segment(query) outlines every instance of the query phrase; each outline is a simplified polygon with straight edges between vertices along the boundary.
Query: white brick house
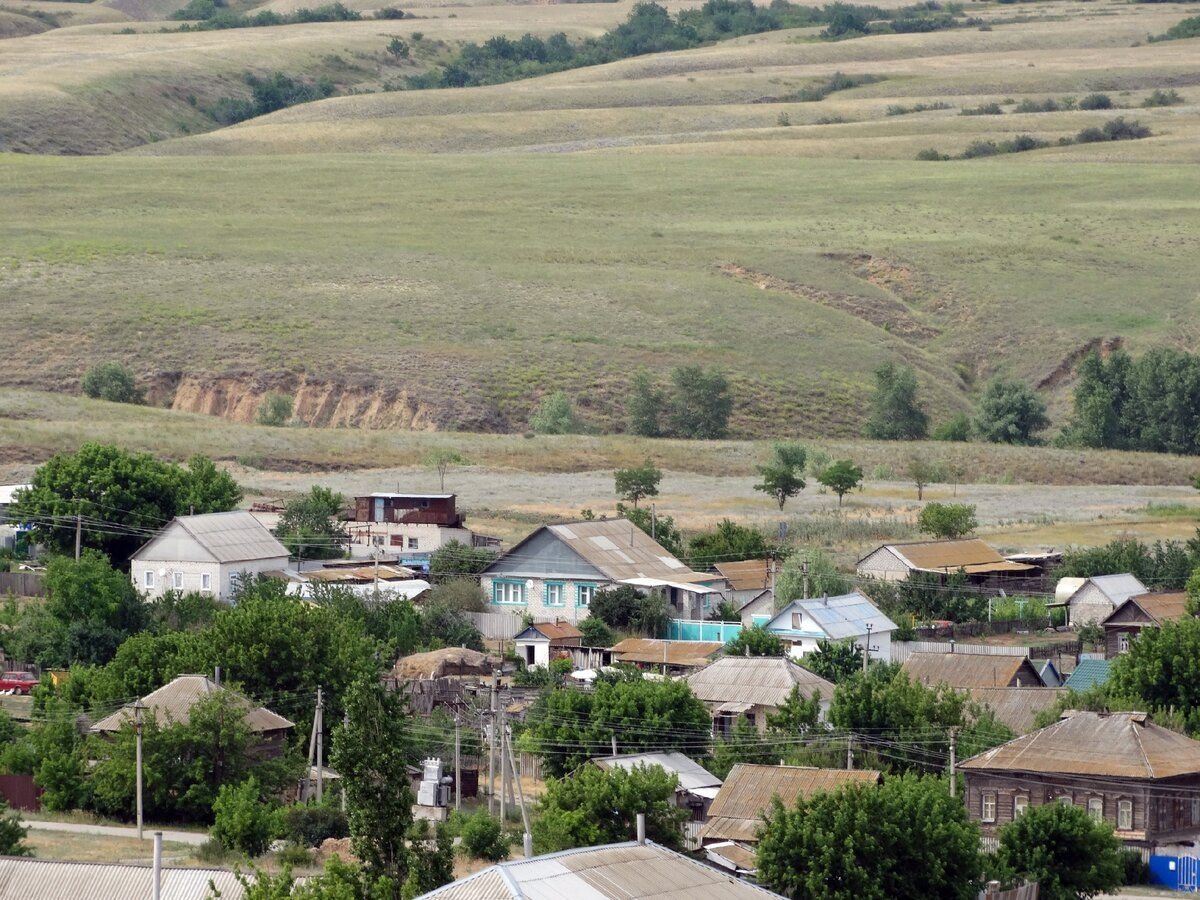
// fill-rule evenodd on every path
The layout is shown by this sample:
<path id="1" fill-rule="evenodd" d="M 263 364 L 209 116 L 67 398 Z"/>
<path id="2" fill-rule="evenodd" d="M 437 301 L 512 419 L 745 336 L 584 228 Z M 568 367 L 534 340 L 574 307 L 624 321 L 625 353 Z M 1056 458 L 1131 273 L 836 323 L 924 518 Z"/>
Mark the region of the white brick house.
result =
<path id="1" fill-rule="evenodd" d="M 241 575 L 287 570 L 288 550 L 247 511 L 233 511 L 175 518 L 157 535 L 135 553 L 131 559 L 131 577 L 136 588 L 150 600 L 168 591 L 209 593 L 219 599 L 227 599 L 232 595 L 235 579 Z"/>

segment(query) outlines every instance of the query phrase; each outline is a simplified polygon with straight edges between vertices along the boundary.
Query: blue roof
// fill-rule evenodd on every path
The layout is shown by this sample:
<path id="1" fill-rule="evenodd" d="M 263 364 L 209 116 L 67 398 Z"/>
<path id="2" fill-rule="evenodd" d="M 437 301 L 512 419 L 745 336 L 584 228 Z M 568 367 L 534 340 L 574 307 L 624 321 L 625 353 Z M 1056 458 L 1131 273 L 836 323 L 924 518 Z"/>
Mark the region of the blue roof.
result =
<path id="1" fill-rule="evenodd" d="M 1098 685 L 1103 685 L 1108 679 L 1111 667 L 1111 661 L 1102 659 L 1082 659 L 1076 668 L 1066 680 L 1065 687 L 1077 691 L 1085 691 Z"/>
<path id="2" fill-rule="evenodd" d="M 864 595 L 858 592 L 832 597 L 795 600 L 776 615 L 766 627 L 773 632 L 791 632 L 839 640 L 860 636 L 866 633 L 869 624 L 872 632 L 878 634 L 895 630 L 897 626 Z M 792 622 L 792 613 L 802 613 L 805 617 L 801 629 L 793 629 Z"/>

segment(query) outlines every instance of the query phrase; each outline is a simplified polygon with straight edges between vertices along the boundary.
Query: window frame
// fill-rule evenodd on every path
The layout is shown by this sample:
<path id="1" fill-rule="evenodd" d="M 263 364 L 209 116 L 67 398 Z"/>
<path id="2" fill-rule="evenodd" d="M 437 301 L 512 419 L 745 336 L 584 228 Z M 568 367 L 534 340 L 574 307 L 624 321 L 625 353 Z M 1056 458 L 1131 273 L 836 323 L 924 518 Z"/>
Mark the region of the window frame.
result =
<path id="1" fill-rule="evenodd" d="M 1013 816 L 1014 820 L 1018 818 L 1028 810 L 1029 806 L 1029 795 L 1020 794 L 1013 797 Z"/>
<path id="2" fill-rule="evenodd" d="M 151 589 L 155 587 L 155 573 L 151 570 L 146 570 L 144 573 L 143 582 L 143 587 Z"/>
<path id="3" fill-rule="evenodd" d="M 1101 822 L 1104 820 L 1104 801 L 1103 797 L 1089 797 L 1087 801 L 1087 813 L 1094 821 Z"/>
<path id="4" fill-rule="evenodd" d="M 1119 831 L 1133 831 L 1134 814 L 1133 801 L 1130 799 L 1119 799 L 1117 802 L 1117 818 L 1116 829 Z"/>
<path id="5" fill-rule="evenodd" d="M 544 605 L 550 607 L 566 607 L 566 582 L 562 581 L 545 581 L 543 591 L 543 597 Z M 550 589 L 556 589 L 557 599 L 553 600 L 550 599 Z"/>
<path id="6" fill-rule="evenodd" d="M 492 601 L 493 605 L 510 606 L 527 606 L 527 582 L 522 579 L 510 579 L 498 578 L 493 580 L 492 587 Z M 520 600 L 502 599 L 508 594 L 516 595 L 519 591 Z"/>
<path id="7" fill-rule="evenodd" d="M 981 793 L 981 821 L 988 824 L 996 822 L 998 804 L 997 799 L 997 795 L 995 791 L 986 791 Z"/>
<path id="8" fill-rule="evenodd" d="M 1117 647 L 1118 653 L 1124 653 L 1128 652 L 1130 645 L 1130 633 L 1127 631 L 1120 631 L 1117 636 Z"/>
<path id="9" fill-rule="evenodd" d="M 1073 806 L 1075 805 L 1072 794 L 1064 794 L 1055 798 L 1055 801 L 1061 805 L 1066 806 Z"/>
<path id="10" fill-rule="evenodd" d="M 201 586 L 200 590 L 203 592 L 212 592 L 212 577 L 211 573 L 201 573 Z"/>
<path id="11" fill-rule="evenodd" d="M 417 537 L 409 536 L 406 542 L 406 550 L 419 550 L 419 540 Z"/>
<path id="12" fill-rule="evenodd" d="M 575 601 L 576 608 L 589 608 L 592 600 L 598 587 L 597 583 L 589 582 L 576 582 Z M 586 603 L 583 598 L 586 591 L 587 597 Z"/>
<path id="13" fill-rule="evenodd" d="M 172 590 L 182 590 L 184 585 L 184 577 L 182 572 L 172 572 Z"/>

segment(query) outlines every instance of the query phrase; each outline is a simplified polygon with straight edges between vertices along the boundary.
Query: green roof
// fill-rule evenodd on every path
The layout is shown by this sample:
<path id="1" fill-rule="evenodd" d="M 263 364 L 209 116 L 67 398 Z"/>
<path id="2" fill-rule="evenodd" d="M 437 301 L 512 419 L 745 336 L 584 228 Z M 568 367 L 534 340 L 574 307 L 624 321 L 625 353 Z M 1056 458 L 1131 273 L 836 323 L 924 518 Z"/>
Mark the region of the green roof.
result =
<path id="1" fill-rule="evenodd" d="M 1108 679 L 1111 667 L 1111 661 L 1102 659 L 1083 659 L 1067 679 L 1065 683 L 1066 687 L 1079 692 L 1085 691 L 1093 687 L 1104 684 Z"/>

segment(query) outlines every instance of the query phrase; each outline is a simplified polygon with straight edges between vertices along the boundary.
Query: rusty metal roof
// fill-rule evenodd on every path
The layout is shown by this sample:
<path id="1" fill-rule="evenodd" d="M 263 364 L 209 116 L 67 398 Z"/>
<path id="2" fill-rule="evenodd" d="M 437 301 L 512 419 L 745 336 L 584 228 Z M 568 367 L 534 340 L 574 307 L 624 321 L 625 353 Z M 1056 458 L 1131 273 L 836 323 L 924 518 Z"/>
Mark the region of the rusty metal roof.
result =
<path id="1" fill-rule="evenodd" d="M 539 632 L 551 641 L 569 639 L 581 639 L 583 633 L 578 627 L 566 622 L 542 623 L 534 623 L 531 627 Z"/>
<path id="2" fill-rule="evenodd" d="M 636 900 L 742 900 L 780 896 L 742 880 L 731 874 L 655 844 L 630 842 L 571 850 L 501 863 L 423 895 L 419 900 L 505 900 L 523 898 L 529 900 Z"/>
<path id="3" fill-rule="evenodd" d="M 1027 657 L 978 654 L 960 652 L 950 653 L 914 652 L 902 663 L 902 670 L 913 680 L 928 685 L 944 684 L 958 689 L 1002 687 L 1044 687 L 1037 670 Z"/>
<path id="4" fill-rule="evenodd" d="M 611 649 L 617 661 L 648 664 L 663 664 L 682 667 L 699 667 L 708 665 L 714 655 L 724 648 L 724 644 L 719 642 L 687 641 L 678 641 L 654 639 L 630 638 L 617 643 Z"/>
<path id="5" fill-rule="evenodd" d="M 778 708 L 785 703 L 793 688 L 798 687 L 806 699 L 816 692 L 825 703 L 832 700 L 834 684 L 783 657 L 749 657 L 725 656 L 685 679 L 697 698 L 706 703 L 722 703 L 737 701 L 753 705 Z"/>
<path id="6" fill-rule="evenodd" d="M 65 861 L 24 858 L 0 857 L 0 897 L 4 900 L 122 900 L 149 900 L 152 896 L 152 868 L 147 865 Z M 211 897 L 210 882 L 218 889 L 223 900 L 241 900 L 245 891 L 233 871 L 215 869 L 163 867 L 161 879 L 161 900 L 206 900 Z"/>
<path id="7" fill-rule="evenodd" d="M 292 728 L 292 722 L 263 707 L 253 707 L 245 697 L 217 684 L 204 675 L 181 675 L 166 685 L 143 697 L 139 702 L 153 715 L 160 726 L 171 724 L 185 724 L 189 721 L 191 708 L 200 700 L 220 692 L 228 694 L 247 709 L 245 720 L 247 726 L 252 733 L 261 733 Z M 127 706 L 95 723 L 89 730 L 94 733 L 118 731 L 124 724 L 133 720 L 134 714 L 132 706 Z"/>
<path id="8" fill-rule="evenodd" d="M 1186 614 L 1186 606 L 1188 597 L 1186 592 L 1152 592 L 1132 596 L 1116 608 L 1109 618 L 1114 618 L 1119 610 L 1123 608 L 1128 604 L 1134 604 L 1142 610 L 1154 624 L 1161 624 L 1183 618 Z"/>
<path id="9" fill-rule="evenodd" d="M 996 719 L 1009 727 L 1018 735 L 1027 733 L 1033 728 L 1036 717 L 1039 712 L 1054 705 L 1066 691 L 1062 688 L 1018 687 L 984 687 L 969 689 L 969 693 L 974 701 L 988 707 L 994 712 Z"/>
<path id="10" fill-rule="evenodd" d="M 808 798 L 817 793 L 833 791 L 848 783 L 878 783 L 882 775 L 876 770 L 849 770 L 788 766 L 772 766 L 737 763 L 729 774 L 709 809 L 709 820 L 701 829 L 700 838 L 705 841 L 729 840 L 743 842 L 756 842 L 764 812 L 770 809 L 773 797 L 778 796 L 785 806 L 793 806 L 798 797 Z"/>
<path id="11" fill-rule="evenodd" d="M 728 581 L 733 590 L 738 591 L 764 589 L 770 587 L 769 565 L 766 559 L 755 559 L 732 562 L 722 562 L 714 564 L 716 571 Z"/>
<path id="12" fill-rule="evenodd" d="M 1129 712 L 1105 714 L 1070 710 L 1056 723 L 970 758 L 961 764 L 962 769 L 985 772 L 1026 772 L 1040 774 L 1086 775 L 1125 779 L 1152 780 L 1200 773 L 1200 743 L 1150 722 L 1145 713 Z"/>
<path id="13" fill-rule="evenodd" d="M 891 544 L 882 545 L 914 569 L 941 572 L 963 569 L 970 574 L 1005 571 L 1013 572 L 1028 571 L 1036 567 L 1025 564 L 1009 561 L 982 540 L 974 539 L 950 540 Z"/>

